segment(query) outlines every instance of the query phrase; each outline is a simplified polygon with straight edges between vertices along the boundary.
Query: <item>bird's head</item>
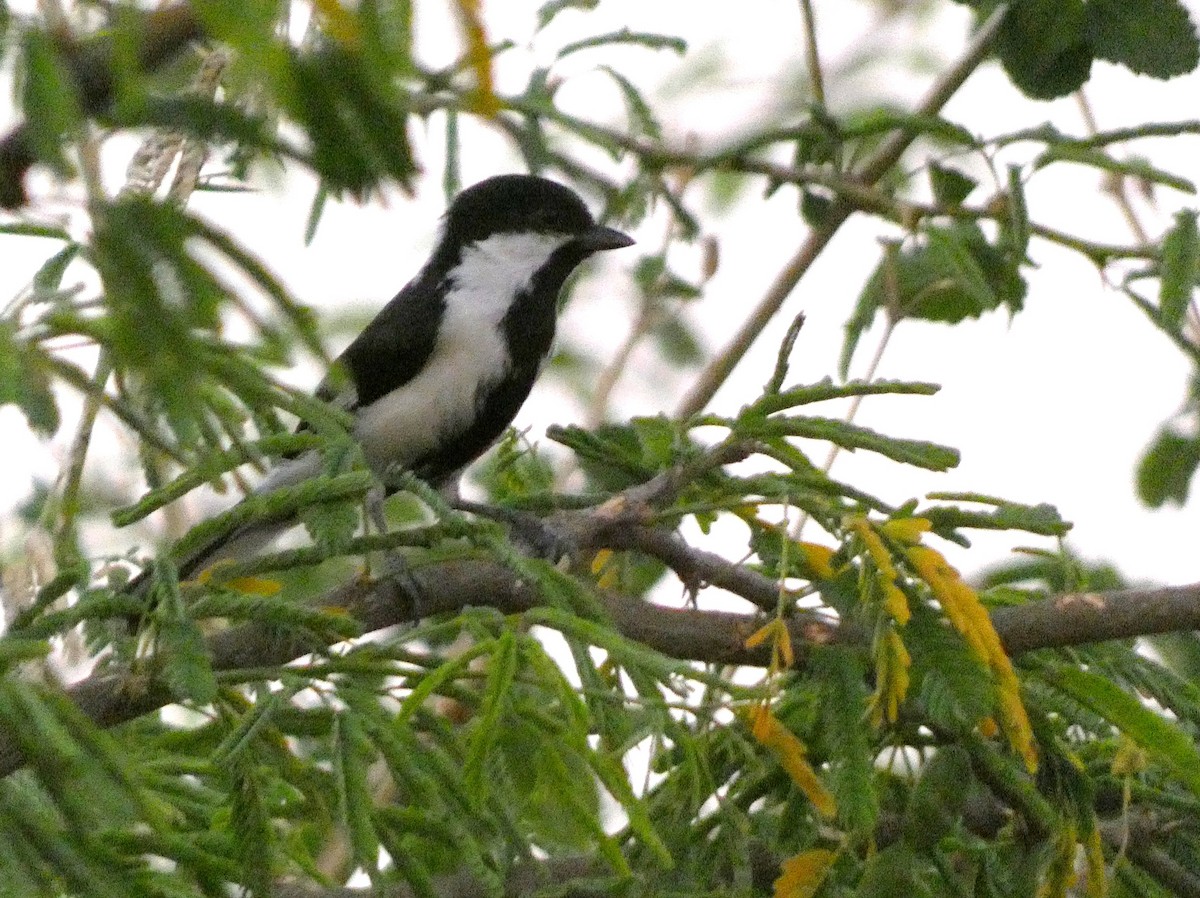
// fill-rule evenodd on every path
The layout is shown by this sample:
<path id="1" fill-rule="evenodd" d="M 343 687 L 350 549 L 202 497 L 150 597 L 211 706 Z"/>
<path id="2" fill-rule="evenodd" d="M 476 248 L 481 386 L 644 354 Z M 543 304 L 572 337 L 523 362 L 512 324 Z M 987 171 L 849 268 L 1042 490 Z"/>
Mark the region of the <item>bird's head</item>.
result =
<path id="1" fill-rule="evenodd" d="M 489 178 L 461 191 L 445 214 L 441 242 L 434 258 L 448 270 L 459 262 L 465 249 L 475 248 L 502 261 L 524 259 L 541 254 L 548 260 L 554 255 L 557 268 L 565 268 L 564 275 L 589 256 L 597 252 L 630 246 L 635 242 L 624 233 L 596 222 L 581 198 L 572 189 L 547 179 L 531 175 L 509 174 Z"/>

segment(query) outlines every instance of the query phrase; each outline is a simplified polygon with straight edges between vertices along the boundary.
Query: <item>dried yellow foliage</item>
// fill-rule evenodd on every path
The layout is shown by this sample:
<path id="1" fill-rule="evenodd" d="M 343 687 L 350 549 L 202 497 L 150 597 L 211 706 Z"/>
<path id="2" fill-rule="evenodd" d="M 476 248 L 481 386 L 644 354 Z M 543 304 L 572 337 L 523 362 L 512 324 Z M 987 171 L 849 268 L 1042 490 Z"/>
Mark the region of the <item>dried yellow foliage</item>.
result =
<path id="1" fill-rule="evenodd" d="M 869 718 L 873 726 L 879 727 L 884 721 L 894 723 L 898 718 L 898 710 L 906 695 L 910 684 L 909 668 L 911 664 L 911 657 L 898 633 L 890 629 L 876 648 L 876 689 L 870 700 Z"/>
<path id="2" fill-rule="evenodd" d="M 1084 842 L 1085 874 L 1086 878 L 1085 887 L 1085 895 L 1089 898 L 1106 898 L 1108 891 L 1108 879 L 1099 828 L 1093 825 Z"/>
<path id="3" fill-rule="evenodd" d="M 783 861 L 781 865 L 781 874 L 774 882 L 774 898 L 812 898 L 823 883 L 836 858 L 836 853 L 825 849 L 812 849 L 800 853 Z"/>
<path id="4" fill-rule="evenodd" d="M 804 564 L 817 579 L 832 579 L 837 574 L 832 564 L 832 560 L 835 554 L 835 549 L 819 544 L 807 542 L 797 542 L 796 546 L 801 552 Z"/>
<path id="5" fill-rule="evenodd" d="M 617 586 L 619 573 L 617 565 L 613 563 L 614 553 L 611 549 L 601 549 L 594 554 L 590 565 L 592 574 L 596 577 L 598 586 L 603 589 L 612 589 Z"/>
<path id="6" fill-rule="evenodd" d="M 487 117 L 493 117 L 499 112 L 500 102 L 495 92 L 492 65 L 492 58 L 482 17 L 482 0 L 455 0 L 467 47 L 466 58 L 476 77 L 477 89 L 471 101 L 472 111 Z"/>
<path id="7" fill-rule="evenodd" d="M 837 814 L 836 801 L 820 780 L 806 759 L 806 748 L 803 742 L 774 716 L 766 704 L 758 704 L 750 712 L 751 731 L 755 739 L 775 754 L 784 770 L 822 816 L 829 820 Z"/>
<path id="8" fill-rule="evenodd" d="M 847 525 L 862 541 L 868 554 L 878 571 L 878 581 L 884 596 L 884 610 L 901 626 L 907 623 L 911 616 L 907 598 L 896 584 L 898 575 L 887 547 L 872 523 L 864 517 L 853 517 L 847 520 Z M 923 519 L 908 519 L 898 522 L 887 522 L 893 524 Z"/>
<path id="9" fill-rule="evenodd" d="M 234 577 L 221 585 L 227 588 L 248 595 L 271 596 L 281 592 L 282 584 L 276 580 L 251 576 Z M 233 560 L 222 560 L 204 569 L 195 577 L 195 582 L 204 585 L 209 584 L 215 574 L 233 564 Z"/>
<path id="10" fill-rule="evenodd" d="M 991 671 L 995 683 L 1000 724 L 1014 750 L 1021 756 L 1030 772 L 1037 769 L 1037 755 L 1031 726 L 1020 696 L 1020 686 L 1010 660 L 1005 652 L 988 614 L 977 594 L 938 551 L 919 544 L 907 549 L 906 554 L 913 568 L 930 589 L 953 626 L 961 633 L 973 652 Z"/>
<path id="11" fill-rule="evenodd" d="M 228 588 L 247 595 L 254 595 L 266 597 L 275 595 L 281 591 L 282 585 L 280 581 L 264 578 L 246 576 L 233 579 L 224 584 Z"/>
<path id="12" fill-rule="evenodd" d="M 795 660 L 790 631 L 783 620 L 777 617 L 770 621 L 746 639 L 744 644 L 746 648 L 751 649 L 763 644 L 770 640 L 773 650 L 773 654 L 771 667 L 772 671 L 793 667 Z"/>
<path id="13" fill-rule="evenodd" d="M 1046 876 L 1037 893 L 1037 898 L 1067 898 L 1068 891 L 1075 884 L 1077 877 L 1075 866 L 1077 835 L 1074 824 L 1066 824 L 1055 837 L 1054 852 L 1046 871 Z"/>
<path id="14" fill-rule="evenodd" d="M 881 531 L 888 537 L 898 542 L 908 545 L 916 545 L 920 543 L 922 534 L 931 531 L 932 525 L 928 519 L 916 517 L 905 518 L 885 521 L 880 526 Z"/>
<path id="15" fill-rule="evenodd" d="M 1134 740 L 1123 734 L 1119 738 L 1118 746 L 1111 765 L 1112 773 L 1117 776 L 1130 776 L 1138 774 L 1144 771 L 1148 764 L 1148 758 L 1145 751 Z"/>
<path id="16" fill-rule="evenodd" d="M 324 22 L 327 33 L 344 46 L 351 48 L 355 47 L 359 44 L 360 35 L 357 18 L 336 0 L 314 0 L 314 6 L 319 15 Z"/>

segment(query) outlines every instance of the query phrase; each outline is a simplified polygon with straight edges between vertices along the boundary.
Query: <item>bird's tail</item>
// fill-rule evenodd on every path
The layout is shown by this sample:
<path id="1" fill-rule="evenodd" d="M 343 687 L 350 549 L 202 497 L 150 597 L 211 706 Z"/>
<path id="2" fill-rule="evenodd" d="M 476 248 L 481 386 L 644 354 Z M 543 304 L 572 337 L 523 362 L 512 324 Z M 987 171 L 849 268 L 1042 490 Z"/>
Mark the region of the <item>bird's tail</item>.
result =
<path id="1" fill-rule="evenodd" d="M 175 562 L 179 581 L 194 580 L 219 562 L 244 560 L 256 554 L 297 523 L 295 517 L 289 516 L 256 520 L 216 536 L 208 542 Z M 255 495 L 264 495 L 284 487 L 296 485 L 316 475 L 319 470 L 320 462 L 316 453 L 308 453 L 275 467 L 254 491 Z M 151 610 L 147 598 L 153 581 L 154 567 L 148 567 L 134 578 L 126 588 L 125 593 L 139 599 Z"/>

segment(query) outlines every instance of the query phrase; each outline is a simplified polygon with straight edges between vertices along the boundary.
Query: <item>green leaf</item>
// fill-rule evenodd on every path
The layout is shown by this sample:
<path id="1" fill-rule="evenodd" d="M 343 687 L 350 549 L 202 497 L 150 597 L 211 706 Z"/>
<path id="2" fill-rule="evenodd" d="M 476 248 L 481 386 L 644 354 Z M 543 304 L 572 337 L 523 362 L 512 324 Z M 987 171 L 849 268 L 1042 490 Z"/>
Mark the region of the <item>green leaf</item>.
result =
<path id="1" fill-rule="evenodd" d="M 643 135 L 658 141 L 661 137 L 661 128 L 652 110 L 640 91 L 629 79 L 609 66 L 599 66 L 600 70 L 606 72 L 617 84 L 623 95 L 629 115 L 631 135 Z"/>
<path id="2" fill-rule="evenodd" d="M 1154 442 L 1145 452 L 1138 465 L 1136 480 L 1138 496 L 1149 507 L 1158 508 L 1170 501 L 1181 506 L 1187 501 L 1191 481 L 1200 463 L 1200 438 L 1182 433 L 1169 426 L 1165 426 L 1159 432 Z"/>
<path id="3" fill-rule="evenodd" d="M 880 262 L 864 286 L 849 320 L 839 366 L 840 375 L 846 377 L 856 344 L 882 308 L 892 317 L 951 323 L 979 316 L 1004 304 L 1013 312 L 1020 311 L 1026 287 L 1018 271 L 1024 256 L 1024 245 L 1007 236 L 994 246 L 975 222 L 956 222 L 949 225 L 925 225 L 916 239 L 902 247 L 895 243 L 887 244 Z"/>
<path id="4" fill-rule="evenodd" d="M 827 441 L 847 450 L 865 449 L 899 462 L 935 471 L 945 471 L 958 465 L 961 455 L 955 449 L 930 442 L 889 437 L 867 428 L 840 420 L 815 417 L 788 417 L 780 416 L 757 422 L 749 421 L 736 424 L 737 433 L 747 436 L 793 436 Z"/>
<path id="5" fill-rule="evenodd" d="M 781 392 L 765 395 L 742 411 L 738 418 L 767 415 L 798 406 L 835 399 L 873 395 L 914 395 L 933 396 L 942 388 L 934 383 L 897 381 L 883 379 L 870 381 L 857 380 L 835 385 L 831 378 L 827 377 L 814 384 L 795 387 Z"/>
<path id="6" fill-rule="evenodd" d="M 1200 235 L 1197 228 L 1197 213 L 1193 210 L 1183 210 L 1176 214 L 1176 224 L 1165 238 L 1162 245 L 1160 269 L 1159 320 L 1163 327 L 1174 334 L 1180 334 L 1184 319 L 1200 269 Z"/>
<path id="7" fill-rule="evenodd" d="M 1034 161 L 1035 168 L 1041 168 L 1057 161 L 1066 161 L 1093 167 L 1116 174 L 1167 186 L 1188 194 L 1196 194 L 1195 184 L 1190 180 L 1155 167 L 1142 158 L 1118 159 L 1097 148 L 1064 143 L 1050 146 Z"/>
<path id="8" fill-rule="evenodd" d="M 548 25 L 562 12 L 567 9 L 577 9 L 591 11 L 598 7 L 600 0 L 549 0 L 539 7 L 537 14 L 537 30 L 542 30 Z"/>
<path id="9" fill-rule="evenodd" d="M 49 642 L 44 639 L 29 638 L 7 635 L 0 639 L 0 673 L 7 674 L 10 667 L 29 661 L 44 659 L 51 649 Z"/>
<path id="10" fill-rule="evenodd" d="M 912 656 L 911 676 L 920 704 L 937 724 L 953 731 L 969 731 L 981 719 L 995 713 L 995 689 L 989 672 L 957 633 L 945 626 L 941 618 L 927 606 L 916 605 L 903 637 Z"/>
<path id="11" fill-rule="evenodd" d="M 927 852 L 935 848 L 940 840 L 954 829 L 970 795 L 974 779 L 969 755 L 960 745 L 943 745 L 923 768 L 919 779 L 910 794 L 903 822 L 905 838 L 909 844 L 921 851 Z"/>
<path id="12" fill-rule="evenodd" d="M 250 765 L 237 764 L 231 772 L 231 804 L 229 817 L 235 849 L 245 883 L 256 898 L 265 898 L 270 895 L 275 840 L 262 774 Z"/>
<path id="13" fill-rule="evenodd" d="M 965 200 L 978 184 L 977 180 L 953 168 L 947 167 L 934 162 L 929 165 L 929 175 L 932 189 L 938 204 L 946 206 L 958 206 Z"/>
<path id="14" fill-rule="evenodd" d="M 1016 165 L 1009 165 L 1007 176 L 1006 216 L 1000 220 L 1001 236 L 997 249 L 1001 252 L 1001 258 L 1011 262 L 1011 276 L 1020 283 L 1019 295 L 1015 301 L 1008 301 L 1014 312 L 1019 310 L 1020 299 L 1024 294 L 1024 284 L 1017 273 L 1017 267 L 1026 259 L 1031 232 L 1030 223 L 1021 168 Z"/>
<path id="15" fill-rule="evenodd" d="M 898 843 L 874 854 L 866 862 L 862 876 L 854 893 L 859 898 L 933 898 L 935 894 L 929 884 L 939 880 L 931 864 L 903 843 Z"/>
<path id="16" fill-rule="evenodd" d="M 359 723 L 359 717 L 364 713 L 359 707 L 352 707 L 334 717 L 334 743 L 333 770 L 338 800 L 338 812 L 349 833 L 355 862 L 371 875 L 377 871 L 379 843 L 372 820 L 371 812 L 376 800 L 369 783 L 369 767 L 374 755 Z"/>
<path id="17" fill-rule="evenodd" d="M 1004 68 L 1012 81 L 1026 95 L 1035 99 L 1052 99 L 1072 93 L 1087 81 L 1091 71 L 1092 53 L 1085 36 L 1085 14 L 1083 0 L 1019 0 L 1011 6 L 1000 27 L 995 46 Z"/>
<path id="18" fill-rule="evenodd" d="M 509 705 L 509 692 L 512 688 L 518 667 L 517 639 L 511 630 L 506 629 L 499 637 L 489 659 L 487 680 L 484 688 L 479 715 L 474 722 L 467 749 L 463 777 L 469 791 L 480 805 L 484 803 L 488 790 L 485 769 L 489 754 L 500 736 L 500 721 Z"/>
<path id="19" fill-rule="evenodd" d="M 9 234 L 21 236 L 37 237 L 67 241 L 71 240 L 70 235 L 65 229 L 55 226 L 25 222 L 0 223 L 0 234 Z"/>
<path id="20" fill-rule="evenodd" d="M 67 175 L 72 170 L 62 147 L 66 138 L 77 129 L 82 118 L 74 82 L 55 49 L 52 39 L 41 31 L 31 30 L 25 33 L 24 50 L 25 71 L 22 80 L 22 97 L 28 146 L 39 160 L 51 166 L 59 175 Z"/>
<path id="21" fill-rule="evenodd" d="M 36 292 L 43 293 L 49 293 L 59 289 L 65 270 L 83 247 L 79 244 L 71 242 L 44 263 L 34 276 L 32 282 Z"/>
<path id="22" fill-rule="evenodd" d="M 878 799 L 874 786 L 874 754 L 867 736 L 868 730 L 864 717 L 868 696 L 865 686 L 866 672 L 861 657 L 851 650 L 829 646 L 813 654 L 813 676 L 821 686 L 822 697 L 820 702 L 822 753 L 828 757 L 831 768 L 830 785 L 837 802 L 838 819 L 850 832 L 865 835 L 871 832 L 879 812 Z"/>
<path id="23" fill-rule="evenodd" d="M 832 197 L 812 189 L 805 189 L 801 190 L 800 201 L 800 209 L 801 215 L 806 224 L 813 228 L 820 228 L 825 226 L 830 212 L 834 204 Z"/>
<path id="24" fill-rule="evenodd" d="M 185 616 L 173 616 L 168 620 L 158 620 L 158 657 L 163 663 L 162 675 L 173 696 L 180 700 L 186 699 L 202 706 L 213 701 L 217 694 L 217 685 L 203 635 L 195 621 Z"/>
<path id="25" fill-rule="evenodd" d="M 1193 71 L 1200 60 L 1200 44 L 1197 40 L 1196 30 L 1186 8 L 1176 0 L 1089 0 L 1085 7 L 1087 40 L 1095 57 L 1122 65 L 1136 73 L 1166 79 Z"/>
<path id="26" fill-rule="evenodd" d="M 1151 757 L 1165 766 L 1179 781 L 1196 795 L 1200 795 L 1200 753 L 1194 741 L 1174 724 L 1142 703 L 1137 697 L 1126 692 L 1110 679 L 1083 669 L 1064 665 L 1041 671 L 1047 681 L 1105 719 L 1131 739 Z"/>
<path id="27" fill-rule="evenodd" d="M 998 530 L 1020 530 L 1041 535 L 1056 536 L 1065 536 L 1072 527 L 1071 523 L 1063 520 L 1055 507 L 1045 502 L 1034 506 L 972 494 L 933 493 L 928 498 L 987 503 L 996 506 L 995 511 L 983 512 L 971 511 L 954 506 L 934 506 L 922 509 L 916 514 L 931 521 L 936 532 L 959 528 Z"/>
<path id="28" fill-rule="evenodd" d="M 60 425 L 60 415 L 49 377 L 46 373 L 45 357 L 39 348 L 19 340 L 12 323 L 0 321 L 0 406 L 11 403 L 21 408 L 31 429 L 43 436 L 52 436 Z"/>
<path id="29" fill-rule="evenodd" d="M 590 37 L 566 44 L 556 54 L 559 59 L 581 50 L 617 44 L 629 44 L 641 46 L 651 49 L 668 49 L 679 55 L 683 55 L 687 49 L 686 41 L 676 36 L 642 32 L 635 32 L 627 28 L 616 31 Z"/>
<path id="30" fill-rule="evenodd" d="M 705 353 L 694 331 L 681 317 L 671 316 L 660 319 L 653 328 L 653 335 L 665 360 L 675 367 L 690 367 L 705 359 Z"/>

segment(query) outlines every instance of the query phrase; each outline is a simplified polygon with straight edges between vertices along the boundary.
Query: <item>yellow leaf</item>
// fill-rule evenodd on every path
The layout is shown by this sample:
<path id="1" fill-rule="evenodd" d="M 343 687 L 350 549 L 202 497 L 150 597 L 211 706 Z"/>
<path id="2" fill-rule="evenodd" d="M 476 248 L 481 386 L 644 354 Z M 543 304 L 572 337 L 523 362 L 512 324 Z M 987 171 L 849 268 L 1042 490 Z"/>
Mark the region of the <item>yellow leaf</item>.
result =
<path id="1" fill-rule="evenodd" d="M 988 739 L 993 738 L 999 734 L 999 727 L 996 721 L 993 717 L 989 716 L 979 720 L 979 730 L 981 735 Z"/>
<path id="2" fill-rule="evenodd" d="M 616 564 L 612 563 L 614 558 L 614 552 L 609 549 L 601 549 L 595 553 L 591 562 L 591 572 L 597 579 L 597 585 L 603 589 L 613 589 L 618 585 L 619 571 Z"/>
<path id="3" fill-rule="evenodd" d="M 889 553 L 883 541 L 867 519 L 862 517 L 853 517 L 848 520 L 848 525 L 862 541 L 869 555 L 881 572 L 886 575 L 890 575 L 889 579 L 894 580 L 896 572 Z"/>
<path id="4" fill-rule="evenodd" d="M 754 648 L 763 644 L 770 638 L 773 653 L 772 664 L 772 670 L 785 669 L 792 667 L 795 663 L 794 652 L 791 640 L 791 634 L 783 620 L 779 618 L 774 618 L 752 634 L 746 639 L 744 644 L 746 648 Z"/>
<path id="5" fill-rule="evenodd" d="M 488 45 L 486 31 L 482 18 L 482 0 L 455 0 L 467 47 L 467 60 L 475 74 L 477 83 L 477 90 L 472 99 L 471 108 L 476 112 L 486 117 L 493 117 L 499 112 L 500 102 L 494 91 L 494 82 L 492 66 L 492 56 Z"/>
<path id="6" fill-rule="evenodd" d="M 344 46 L 353 48 L 359 44 L 359 31 L 357 19 L 336 0 L 314 0 L 314 6 L 324 22 L 327 33 Z"/>
<path id="7" fill-rule="evenodd" d="M 615 553 L 610 549 L 601 549 L 594 554 L 591 563 L 591 571 L 593 575 L 598 575 Z"/>
<path id="8" fill-rule="evenodd" d="M 282 588 L 282 583 L 276 580 L 251 576 L 231 578 L 227 581 L 221 582 L 220 586 L 248 595 L 271 596 L 279 593 Z M 192 582 L 207 586 L 223 568 L 227 568 L 235 563 L 232 559 L 224 559 L 205 568 L 198 573 Z"/>
<path id="9" fill-rule="evenodd" d="M 847 524 L 863 542 L 868 554 L 878 571 L 877 581 L 881 588 L 884 596 L 884 610 L 901 626 L 907 623 L 911 616 L 907 598 L 896 584 L 897 572 L 887 547 L 868 519 L 856 516 L 848 519 Z"/>
<path id="10" fill-rule="evenodd" d="M 233 578 L 223 585 L 229 588 L 246 595 L 271 596 L 280 592 L 282 588 L 281 582 L 275 580 L 250 576 Z"/>
<path id="11" fill-rule="evenodd" d="M 893 582 L 884 582 L 884 607 L 888 614 L 901 626 L 907 623 L 911 616 L 911 612 L 905 594 Z"/>
<path id="12" fill-rule="evenodd" d="M 774 898 L 811 898 L 821 886 L 836 858 L 836 853 L 823 849 L 812 849 L 798 854 L 783 861 L 781 865 L 781 874 L 774 882 Z"/>
<path id="13" fill-rule="evenodd" d="M 1076 881 L 1075 865 L 1077 836 L 1074 824 L 1065 824 L 1055 837 L 1054 853 L 1046 870 L 1045 878 L 1038 891 L 1038 898 L 1066 898 L 1068 891 Z"/>
<path id="14" fill-rule="evenodd" d="M 1129 776 L 1139 774 L 1146 769 L 1148 761 L 1145 751 L 1126 735 L 1122 734 L 1119 739 L 1118 746 L 1111 765 L 1112 773 L 1117 776 Z"/>
<path id="15" fill-rule="evenodd" d="M 807 542 L 797 542 L 796 546 L 800 551 L 805 565 L 817 579 L 831 579 L 835 577 L 836 573 L 832 565 L 832 560 L 835 554 L 835 550 L 823 545 Z"/>
<path id="16" fill-rule="evenodd" d="M 880 527 L 884 534 L 890 538 L 908 545 L 918 545 L 922 534 L 931 530 L 931 522 L 927 519 L 915 517 L 885 521 Z"/>
<path id="17" fill-rule="evenodd" d="M 1094 822 L 1084 841 L 1085 869 L 1086 876 L 1085 891 L 1087 898 L 1106 898 L 1108 891 L 1107 874 L 1100 832 Z"/>
<path id="18" fill-rule="evenodd" d="M 910 683 L 909 668 L 911 664 L 911 658 L 899 634 L 890 629 L 878 646 L 876 653 L 876 689 L 871 698 L 870 719 L 873 726 L 879 727 L 885 720 L 894 723 L 898 718 L 899 708 L 907 693 Z"/>
<path id="19" fill-rule="evenodd" d="M 773 637 L 780 624 L 779 618 L 775 618 L 770 621 L 752 634 L 745 640 L 744 644 L 745 648 L 750 649 L 755 648 L 765 643 L 768 639 Z"/>
<path id="20" fill-rule="evenodd" d="M 1038 761 L 1031 724 L 1020 696 L 1020 686 L 1010 660 L 1006 654 L 989 616 L 976 591 L 963 581 L 958 573 L 939 552 L 925 546 L 914 546 L 907 549 L 905 554 L 920 578 L 928 585 L 950 622 L 962 635 L 973 652 L 991 670 L 996 690 L 1000 724 L 1014 750 L 1022 757 L 1028 770 L 1034 773 Z"/>
<path id="21" fill-rule="evenodd" d="M 779 629 L 779 635 L 775 644 L 776 663 L 784 669 L 791 669 L 795 664 L 795 657 L 791 637 L 791 632 L 781 619 Z"/>
<path id="22" fill-rule="evenodd" d="M 767 706 L 759 704 L 751 712 L 751 731 L 756 739 L 775 754 L 784 770 L 822 816 L 829 819 L 836 815 L 837 809 L 833 795 L 828 791 L 806 760 L 806 748 L 803 742 L 774 717 Z"/>
<path id="23" fill-rule="evenodd" d="M 1020 696 L 1020 684 L 1010 664 L 1004 670 L 993 671 L 996 676 L 998 705 L 1002 726 L 1011 746 L 1021 757 L 1030 773 L 1036 772 L 1038 764 L 1038 756 L 1031 724 L 1026 710 Z"/>

